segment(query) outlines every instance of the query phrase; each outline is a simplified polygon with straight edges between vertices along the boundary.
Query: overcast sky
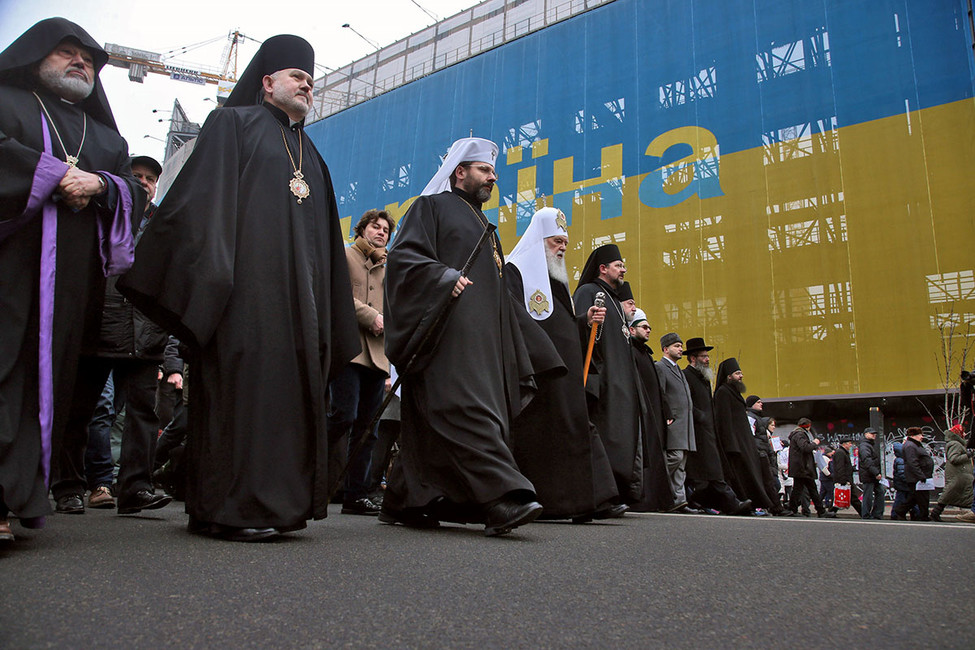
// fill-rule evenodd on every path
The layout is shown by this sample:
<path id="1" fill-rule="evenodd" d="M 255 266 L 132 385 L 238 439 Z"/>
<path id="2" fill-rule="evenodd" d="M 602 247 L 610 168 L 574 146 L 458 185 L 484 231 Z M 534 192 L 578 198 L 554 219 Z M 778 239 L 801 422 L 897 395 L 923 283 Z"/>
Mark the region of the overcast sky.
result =
<path id="1" fill-rule="evenodd" d="M 307 39 L 316 51 L 316 64 L 335 69 L 373 51 L 369 44 L 349 29 L 341 28 L 345 22 L 368 39 L 386 45 L 436 22 L 411 0 L 312 0 L 304 3 L 260 2 L 249 0 L 173 0 L 166 2 L 124 2 L 115 0 L 0 0 L 0 51 L 38 20 L 61 15 L 83 26 L 100 44 L 111 43 L 161 53 L 217 38 L 217 43 L 182 54 L 175 54 L 168 64 L 190 68 L 195 64 L 222 68 L 221 58 L 230 32 L 237 30 L 248 37 L 262 41 L 277 33 L 294 33 Z M 174 99 L 178 99 L 191 120 L 201 124 L 215 104 L 216 85 L 201 86 L 150 73 L 142 85 L 129 80 L 125 69 L 106 66 L 101 74 L 113 112 L 132 153 L 150 155 L 162 161 L 169 118 Z M 416 0 L 420 6 L 442 19 L 476 4 L 480 0 Z M 258 46 L 250 40 L 241 45 L 237 72 L 241 74 Z"/>

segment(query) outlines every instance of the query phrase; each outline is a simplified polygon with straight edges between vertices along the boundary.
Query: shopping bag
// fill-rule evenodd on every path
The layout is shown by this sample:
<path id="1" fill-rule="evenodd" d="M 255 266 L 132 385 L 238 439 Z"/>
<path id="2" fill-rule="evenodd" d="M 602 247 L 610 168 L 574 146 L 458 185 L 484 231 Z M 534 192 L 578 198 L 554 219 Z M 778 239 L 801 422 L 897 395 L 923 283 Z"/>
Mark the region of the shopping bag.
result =
<path id="1" fill-rule="evenodd" d="M 833 506 L 838 509 L 850 508 L 851 496 L 851 489 L 849 485 L 834 485 L 834 495 Z"/>

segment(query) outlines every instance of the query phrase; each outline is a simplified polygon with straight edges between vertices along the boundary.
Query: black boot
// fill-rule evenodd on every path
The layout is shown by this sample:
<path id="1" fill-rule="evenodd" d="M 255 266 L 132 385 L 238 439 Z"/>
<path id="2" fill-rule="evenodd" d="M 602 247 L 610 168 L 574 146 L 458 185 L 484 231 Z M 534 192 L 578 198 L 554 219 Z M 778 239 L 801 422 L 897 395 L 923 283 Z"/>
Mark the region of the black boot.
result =
<path id="1" fill-rule="evenodd" d="M 937 522 L 941 522 L 942 520 L 940 515 L 944 510 L 945 506 L 941 503 L 937 503 L 930 511 L 929 516 L 931 520 Z"/>

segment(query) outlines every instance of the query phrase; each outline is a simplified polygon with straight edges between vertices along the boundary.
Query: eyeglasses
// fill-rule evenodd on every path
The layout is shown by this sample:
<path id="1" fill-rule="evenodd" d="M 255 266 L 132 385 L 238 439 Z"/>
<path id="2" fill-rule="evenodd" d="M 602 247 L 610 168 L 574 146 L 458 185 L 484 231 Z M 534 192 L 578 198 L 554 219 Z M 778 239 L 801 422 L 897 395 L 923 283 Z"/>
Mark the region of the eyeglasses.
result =
<path id="1" fill-rule="evenodd" d="M 467 163 L 467 164 L 460 165 L 468 169 L 472 167 L 486 174 L 492 174 L 498 177 L 495 169 L 488 165 L 483 164 L 479 164 Z"/>

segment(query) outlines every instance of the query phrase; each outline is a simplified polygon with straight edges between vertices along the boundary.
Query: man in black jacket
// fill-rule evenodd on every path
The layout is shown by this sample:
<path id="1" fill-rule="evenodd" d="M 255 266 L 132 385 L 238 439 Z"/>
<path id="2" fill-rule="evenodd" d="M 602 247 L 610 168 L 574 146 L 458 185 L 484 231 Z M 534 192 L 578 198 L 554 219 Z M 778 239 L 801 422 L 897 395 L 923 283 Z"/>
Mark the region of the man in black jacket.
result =
<path id="1" fill-rule="evenodd" d="M 883 477 L 880 461 L 876 448 L 875 438 L 877 433 L 875 429 L 867 427 L 864 431 L 864 436 L 859 445 L 859 475 L 863 488 L 863 498 L 861 512 L 861 519 L 882 519 L 885 505 L 884 494 L 884 487 L 881 481 Z"/>
<path id="2" fill-rule="evenodd" d="M 819 518 L 827 515 L 815 484 L 816 468 L 813 452 L 820 445 L 820 440 L 811 433 L 812 422 L 807 418 L 800 418 L 796 428 L 789 434 L 789 476 L 795 480 L 789 506 L 792 517 L 796 514 L 804 491 L 814 503 Z"/>
<path id="3" fill-rule="evenodd" d="M 892 511 L 891 518 L 903 519 L 913 506 L 917 505 L 919 509 L 919 521 L 929 521 L 929 508 L 930 490 L 915 489 L 917 484 L 933 477 L 934 462 L 928 449 L 922 444 L 923 438 L 923 431 L 918 427 L 912 427 L 907 430 L 903 447 L 905 466 L 905 479 L 910 487 L 907 500 Z"/>
<path id="4" fill-rule="evenodd" d="M 55 461 L 52 465 L 52 490 L 58 513 L 79 514 L 84 513 L 84 459 L 88 438 L 88 425 L 108 377 L 112 372 L 117 404 L 125 404 L 126 415 L 123 433 L 117 493 L 119 514 L 135 514 L 144 509 L 159 509 L 173 500 L 169 495 L 154 494 L 151 476 L 158 426 L 154 410 L 158 370 L 167 342 L 167 335 L 132 306 L 116 289 L 116 277 L 107 280 L 100 335 L 96 345 L 82 351 L 74 394 L 61 444 L 55 448 Z M 137 242 L 152 215 L 156 179 L 144 173 L 137 177 L 147 194 L 146 208 L 136 238 Z M 159 169 L 158 163 L 149 157 L 133 158 L 132 165 L 148 169 L 146 161 L 152 161 L 152 170 Z M 105 487 L 91 485 L 92 493 Z"/>
<path id="5" fill-rule="evenodd" d="M 861 505 L 860 500 L 862 492 L 853 480 L 853 466 L 849 451 L 852 446 L 852 440 L 848 437 L 840 437 L 840 447 L 833 456 L 833 480 L 835 485 L 849 485 L 851 492 L 850 504 L 856 511 L 859 515 L 861 512 Z M 834 505 L 829 509 L 833 512 L 839 510 Z"/>

